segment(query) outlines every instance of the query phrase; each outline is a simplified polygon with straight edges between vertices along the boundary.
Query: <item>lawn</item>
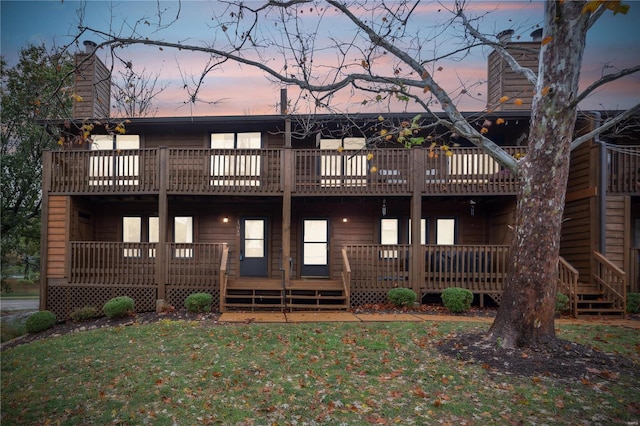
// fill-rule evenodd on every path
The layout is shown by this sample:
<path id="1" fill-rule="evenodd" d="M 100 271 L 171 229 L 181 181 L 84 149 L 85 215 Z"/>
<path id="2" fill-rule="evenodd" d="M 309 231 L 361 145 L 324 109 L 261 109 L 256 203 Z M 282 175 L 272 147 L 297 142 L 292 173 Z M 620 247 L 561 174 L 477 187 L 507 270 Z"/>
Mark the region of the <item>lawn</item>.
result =
<path id="1" fill-rule="evenodd" d="M 152 324 L 91 330 L 37 341 L 2 351 L 2 425 L 49 424 L 191 425 L 196 424 L 263 425 L 346 424 L 521 424 L 607 424 L 640 420 L 640 384 L 635 376 L 597 373 L 574 381 L 546 376 L 524 377 L 492 371 L 485 366 L 445 357 L 437 349 L 442 339 L 455 339 L 458 334 L 486 330 L 487 325 L 472 322 L 260 324 L 210 326 L 200 322 L 162 320 Z M 558 336 L 628 357 L 640 367 L 640 332 L 619 326 L 560 326 Z"/>

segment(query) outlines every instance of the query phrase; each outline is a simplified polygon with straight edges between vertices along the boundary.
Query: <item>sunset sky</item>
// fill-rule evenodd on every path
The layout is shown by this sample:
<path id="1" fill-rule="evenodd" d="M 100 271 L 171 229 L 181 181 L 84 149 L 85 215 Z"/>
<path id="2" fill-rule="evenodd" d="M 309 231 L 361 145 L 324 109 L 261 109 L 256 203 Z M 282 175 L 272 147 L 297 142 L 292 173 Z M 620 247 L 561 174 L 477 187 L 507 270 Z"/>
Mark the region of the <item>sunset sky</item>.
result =
<path id="1" fill-rule="evenodd" d="M 277 114 L 280 86 L 270 82 L 261 71 L 231 64 L 211 75 L 205 82 L 205 99 L 218 102 L 212 104 L 187 102 L 188 95 L 183 89 L 183 75 L 199 74 L 207 61 L 203 54 L 180 52 L 167 49 L 161 51 L 156 47 L 137 46 L 128 49 L 123 55 L 130 59 L 138 72 L 144 68 L 150 74 L 161 74 L 160 84 L 168 86 L 155 104 L 158 108 L 158 116 Z M 15 64 L 20 49 L 30 43 L 51 46 L 67 45 L 77 33 L 81 1 L 2 1 L 0 2 L 1 26 L 1 53 L 10 65 Z M 608 12 L 590 32 L 582 73 L 584 86 L 601 75 L 604 66 L 622 68 L 640 64 L 640 2 L 627 2 L 632 6 L 628 15 L 615 15 Z M 212 29 L 216 22 L 212 17 L 222 15 L 225 6 L 218 2 L 200 1 L 182 2 L 179 20 L 160 32 L 152 33 L 152 26 L 139 25 L 149 38 L 193 44 L 210 43 L 223 37 Z M 88 1 L 85 6 L 85 25 L 107 31 L 111 27 L 127 33 L 131 25 L 143 18 L 153 23 L 157 21 L 157 5 L 166 10 L 163 20 L 164 24 L 177 13 L 177 2 L 136 1 L 120 2 Z M 482 32 L 494 34 L 511 27 L 522 40 L 530 41 L 529 34 L 542 23 L 543 5 L 537 1 L 479 2 L 470 2 L 469 16 L 478 15 L 488 11 L 493 11 L 479 22 Z M 461 101 L 459 108 L 465 111 L 483 110 L 486 99 L 486 50 L 479 49 L 473 55 L 460 62 L 443 62 L 440 78 L 444 87 L 454 91 L 461 83 L 479 85 L 472 92 L 478 99 Z M 640 76 L 626 78 L 607 90 L 600 91 L 581 105 L 582 109 L 622 109 L 637 103 L 640 98 Z M 409 29 L 434 28 L 447 17 L 444 12 L 436 12 L 441 6 L 431 2 L 426 2 L 416 11 L 418 18 L 409 25 Z M 347 28 L 329 16 L 319 29 L 318 34 L 344 38 Z M 444 34 L 433 49 L 440 53 L 456 47 L 445 43 L 457 40 Z M 100 59 L 106 59 L 106 52 L 99 52 Z M 354 64 L 360 62 L 359 58 L 353 57 Z M 315 61 L 322 60 L 319 53 Z"/>

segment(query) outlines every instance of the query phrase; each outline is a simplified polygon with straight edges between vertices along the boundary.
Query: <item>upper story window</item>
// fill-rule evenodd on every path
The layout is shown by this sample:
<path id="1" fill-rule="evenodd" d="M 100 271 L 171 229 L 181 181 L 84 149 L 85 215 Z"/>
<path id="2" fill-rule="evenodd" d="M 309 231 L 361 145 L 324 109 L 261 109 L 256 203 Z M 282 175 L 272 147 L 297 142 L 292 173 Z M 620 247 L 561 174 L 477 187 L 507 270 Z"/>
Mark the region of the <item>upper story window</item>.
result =
<path id="1" fill-rule="evenodd" d="M 224 152 L 216 153 L 211 156 L 211 185 L 218 186 L 260 186 L 261 162 L 259 151 L 262 145 L 260 132 L 247 132 L 245 133 L 215 133 L 211 134 L 210 148 L 217 150 L 225 150 Z M 236 150 L 239 152 L 232 152 Z"/>
<path id="2" fill-rule="evenodd" d="M 92 135 L 92 139 L 91 150 L 96 152 L 90 157 L 89 168 L 89 185 L 139 185 L 139 157 L 140 141 L 138 135 Z"/>
<path id="3" fill-rule="evenodd" d="M 362 186 L 367 184 L 368 162 L 365 150 L 366 142 L 364 138 L 344 138 L 342 139 L 320 139 L 320 148 L 323 152 L 320 159 L 321 186 Z"/>

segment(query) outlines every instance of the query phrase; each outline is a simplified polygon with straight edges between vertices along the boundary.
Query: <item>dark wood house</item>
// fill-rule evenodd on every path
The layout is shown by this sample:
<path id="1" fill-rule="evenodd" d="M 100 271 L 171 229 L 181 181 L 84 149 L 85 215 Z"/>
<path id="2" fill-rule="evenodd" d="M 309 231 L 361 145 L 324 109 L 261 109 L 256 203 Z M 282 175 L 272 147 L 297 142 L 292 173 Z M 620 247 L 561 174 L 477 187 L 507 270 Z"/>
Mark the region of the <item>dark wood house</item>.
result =
<path id="1" fill-rule="evenodd" d="M 429 146 L 408 149 L 395 145 L 366 146 L 365 139 L 381 129 L 375 116 L 363 115 L 348 117 L 361 131 L 354 133 L 339 116 L 313 117 L 314 132 L 302 132 L 302 123 L 309 123 L 309 117 L 284 115 L 261 116 L 171 117 L 130 119 L 124 134 L 109 134 L 104 117 L 93 127 L 92 143 L 44 153 L 41 262 L 41 309 L 50 309 L 62 320 L 84 305 L 99 308 L 112 296 L 129 295 L 140 312 L 161 309 L 167 304 L 182 308 L 186 296 L 197 291 L 211 293 L 219 310 L 284 309 L 335 310 L 384 301 L 391 287 L 409 287 L 425 300 L 450 286 L 470 288 L 480 304 L 500 303 L 515 212 L 516 180 L 488 155 L 460 139 L 450 156 Z M 639 291 L 637 270 L 640 227 L 639 147 L 636 140 L 585 143 L 573 156 L 559 269 L 559 286 L 572 297 L 574 313 L 623 312 L 625 291 Z M 515 156 L 524 155 L 530 115 L 527 110 L 499 111 L 504 124 L 491 126 L 487 135 Z M 91 54 L 82 54 L 84 68 L 77 75 L 79 91 L 86 79 L 90 79 L 82 102 L 104 103 L 95 93 L 105 93 L 108 77 L 85 73 L 86 69 L 103 70 Z M 587 131 L 600 119 L 593 113 L 579 117 L 578 131 Z M 76 118 L 79 125 L 94 116 L 79 108 Z M 412 119 L 412 115 L 395 114 L 385 118 L 399 122 Z"/>

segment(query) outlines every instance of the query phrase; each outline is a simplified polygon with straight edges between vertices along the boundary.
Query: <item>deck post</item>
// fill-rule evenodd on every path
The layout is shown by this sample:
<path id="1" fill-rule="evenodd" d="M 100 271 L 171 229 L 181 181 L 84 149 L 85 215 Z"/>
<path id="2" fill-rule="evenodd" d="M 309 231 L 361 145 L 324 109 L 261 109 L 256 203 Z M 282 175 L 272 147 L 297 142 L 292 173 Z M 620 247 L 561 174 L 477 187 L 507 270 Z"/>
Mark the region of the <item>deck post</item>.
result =
<path id="1" fill-rule="evenodd" d="M 167 181 L 168 169 L 168 153 L 166 147 L 160 147 L 158 159 L 159 186 L 158 209 L 159 233 L 158 244 L 158 248 L 156 252 L 156 267 L 157 291 L 156 309 L 161 310 L 165 303 L 166 295 L 166 277 L 168 257 L 167 249 L 168 223 Z"/>
<path id="2" fill-rule="evenodd" d="M 283 178 L 282 224 L 282 258 L 283 278 L 285 285 L 289 284 L 291 277 L 290 264 L 289 260 L 291 257 L 291 206 L 292 202 L 291 198 L 292 194 L 292 174 L 295 169 L 293 162 L 294 158 L 291 146 L 291 118 L 285 119 L 285 146 L 283 152 L 283 161 L 281 171 Z"/>
<path id="3" fill-rule="evenodd" d="M 417 148 L 410 150 L 411 159 L 412 179 L 413 183 L 412 187 L 411 208 L 410 214 L 411 220 L 411 251 L 409 278 L 410 285 L 417 296 L 418 303 L 421 303 L 422 298 L 421 291 L 422 284 L 424 281 L 424 274 L 421 235 L 421 222 L 422 192 L 425 180 L 424 163 L 423 159 L 424 153 L 422 149 Z"/>
<path id="4" fill-rule="evenodd" d="M 52 154 L 50 150 L 46 149 L 42 154 L 43 163 L 42 180 L 41 219 L 41 231 L 40 238 L 41 242 L 40 249 L 40 286 L 39 309 L 46 310 L 47 306 L 48 282 L 47 270 L 48 262 L 48 234 L 49 194 L 51 188 Z"/>

